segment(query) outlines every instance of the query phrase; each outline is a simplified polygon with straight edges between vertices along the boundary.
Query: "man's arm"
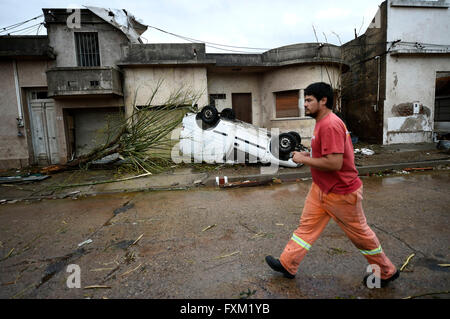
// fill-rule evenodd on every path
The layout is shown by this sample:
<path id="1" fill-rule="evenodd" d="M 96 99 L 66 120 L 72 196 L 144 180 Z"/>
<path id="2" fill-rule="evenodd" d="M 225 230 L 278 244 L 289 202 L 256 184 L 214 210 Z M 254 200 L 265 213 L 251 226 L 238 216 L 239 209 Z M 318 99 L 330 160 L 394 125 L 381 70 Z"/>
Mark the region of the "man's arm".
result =
<path id="1" fill-rule="evenodd" d="M 296 163 L 302 163 L 309 166 L 322 171 L 338 171 L 342 168 L 343 160 L 343 154 L 336 154 L 338 153 L 329 154 L 319 158 L 313 158 L 308 156 L 306 152 L 294 152 L 292 160 Z"/>

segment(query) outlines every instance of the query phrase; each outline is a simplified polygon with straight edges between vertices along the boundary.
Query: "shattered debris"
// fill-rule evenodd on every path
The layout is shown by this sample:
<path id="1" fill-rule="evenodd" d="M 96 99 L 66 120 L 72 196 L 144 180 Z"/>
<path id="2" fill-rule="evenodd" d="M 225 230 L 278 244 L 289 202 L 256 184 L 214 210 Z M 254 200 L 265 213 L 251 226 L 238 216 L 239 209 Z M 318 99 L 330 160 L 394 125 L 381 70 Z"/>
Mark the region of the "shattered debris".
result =
<path id="1" fill-rule="evenodd" d="M 229 188 L 242 187 L 246 187 L 259 186 L 266 185 L 272 182 L 272 179 L 268 179 L 270 180 L 258 181 L 249 181 L 251 180 L 242 181 L 232 182 L 218 186 L 221 188 Z"/>
<path id="2" fill-rule="evenodd" d="M 410 255 L 400 269 L 401 272 L 404 271 L 405 267 L 407 266 L 409 262 L 415 255 L 414 253 Z"/>
<path id="3" fill-rule="evenodd" d="M 38 174 L 32 174 L 34 175 L 22 176 L 16 176 L 0 177 L 0 183 L 6 184 L 11 183 L 23 183 L 39 181 L 44 180 L 50 177 L 51 176 Z"/>
<path id="4" fill-rule="evenodd" d="M 92 239 L 88 239 L 88 240 L 82 242 L 78 244 L 78 247 L 81 247 L 87 244 L 89 244 L 93 242 Z"/>
<path id="5" fill-rule="evenodd" d="M 240 251 L 235 251 L 235 252 L 228 254 L 216 257 L 213 259 L 221 259 L 233 256 L 240 253 Z"/>
<path id="6" fill-rule="evenodd" d="M 87 286 L 82 289 L 111 289 L 111 287 L 110 286 L 100 285 L 90 285 L 92 286 Z"/>
<path id="7" fill-rule="evenodd" d="M 214 224 L 209 226 L 208 226 L 202 230 L 202 232 L 206 231 L 216 226 L 216 224 Z"/>
<path id="8" fill-rule="evenodd" d="M 354 153 L 357 154 L 361 153 L 361 154 L 365 155 L 370 156 L 376 153 L 372 150 L 367 148 L 362 148 L 360 149 L 354 149 Z"/>
<path id="9" fill-rule="evenodd" d="M 113 213 L 115 216 L 128 210 L 134 207 L 134 203 L 130 203 L 130 201 L 128 201 L 122 205 L 122 207 L 115 209 Z"/>
<path id="10" fill-rule="evenodd" d="M 132 246 L 136 244 L 141 240 L 144 235 L 144 233 L 140 235 L 131 245 Z"/>

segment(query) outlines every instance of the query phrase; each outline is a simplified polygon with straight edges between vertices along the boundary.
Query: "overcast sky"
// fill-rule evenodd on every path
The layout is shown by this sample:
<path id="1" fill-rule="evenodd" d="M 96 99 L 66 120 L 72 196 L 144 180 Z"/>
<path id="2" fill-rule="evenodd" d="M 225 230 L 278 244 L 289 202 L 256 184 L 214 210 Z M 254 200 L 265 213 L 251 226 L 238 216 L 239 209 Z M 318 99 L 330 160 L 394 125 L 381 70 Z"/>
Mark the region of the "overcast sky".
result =
<path id="1" fill-rule="evenodd" d="M 312 25 L 316 30 L 319 41 L 340 44 L 334 33 L 338 34 L 343 44 L 354 38 L 354 28 L 360 34 L 364 33 L 377 11 L 382 0 L 343 0 L 339 1 L 325 0 L 172 0 L 123 1 L 113 0 L 70 1 L 40 0 L 21 1 L 13 0 L 0 0 L 0 24 L 1 28 L 29 19 L 42 14 L 42 8 L 55 8 L 78 7 L 85 5 L 121 9 L 125 9 L 146 24 L 173 33 L 207 42 L 243 47 L 265 48 L 270 49 L 296 43 L 317 42 Z M 171 35 L 149 28 L 143 35 L 145 43 L 182 43 L 186 41 Z M 17 30 L 42 22 L 44 18 L 40 18 L 16 29 Z M 18 34 L 36 34 L 38 27 L 18 32 Z M 262 52 L 248 49 L 229 48 L 236 51 Z M 211 47 L 207 48 L 207 52 L 226 52 Z M 41 27 L 39 34 L 46 34 L 45 28 Z"/>

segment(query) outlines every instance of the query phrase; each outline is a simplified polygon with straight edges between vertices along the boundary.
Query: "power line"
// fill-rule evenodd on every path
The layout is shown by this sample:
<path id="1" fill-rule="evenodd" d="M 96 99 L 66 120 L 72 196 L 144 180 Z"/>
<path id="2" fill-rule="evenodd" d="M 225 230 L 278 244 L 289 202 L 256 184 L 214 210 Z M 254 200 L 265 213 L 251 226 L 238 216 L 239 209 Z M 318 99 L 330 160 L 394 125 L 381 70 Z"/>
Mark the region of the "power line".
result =
<path id="1" fill-rule="evenodd" d="M 35 17 L 22 22 L 17 23 L 6 27 L 1 28 L 1 30 L 0 32 L 5 32 L 12 29 L 16 28 L 31 21 L 39 18 L 44 16 L 44 14 L 42 14 L 40 15 Z"/>
<path id="2" fill-rule="evenodd" d="M 146 26 L 149 27 L 164 33 L 169 34 L 173 36 L 181 38 L 188 41 L 193 41 L 206 44 L 219 46 L 226 47 L 241 49 L 258 50 L 270 50 L 267 48 L 260 48 L 248 47 L 236 46 L 220 44 L 196 39 L 180 35 L 152 26 L 148 25 Z"/>
<path id="3" fill-rule="evenodd" d="M 33 29 L 40 25 L 44 24 L 42 22 L 34 25 L 32 25 L 31 26 L 18 30 L 12 31 L 7 33 L 8 35 L 11 34 L 16 33 L 26 30 L 28 31 L 24 33 L 26 33 L 30 31 L 28 30 Z"/>

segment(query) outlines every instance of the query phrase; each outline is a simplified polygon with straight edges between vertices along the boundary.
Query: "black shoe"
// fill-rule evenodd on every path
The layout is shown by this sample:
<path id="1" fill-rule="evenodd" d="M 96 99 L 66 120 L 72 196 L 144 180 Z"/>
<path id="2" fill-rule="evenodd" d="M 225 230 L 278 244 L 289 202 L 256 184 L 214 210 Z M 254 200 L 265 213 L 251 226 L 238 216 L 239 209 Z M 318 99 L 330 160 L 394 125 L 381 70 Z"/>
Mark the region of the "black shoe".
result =
<path id="1" fill-rule="evenodd" d="M 271 256 L 266 256 L 265 261 L 266 259 L 267 264 L 275 271 L 283 273 L 283 275 L 287 278 L 291 279 L 295 278 L 295 275 L 293 275 L 286 270 L 282 265 L 280 261 Z"/>
<path id="2" fill-rule="evenodd" d="M 397 270 L 392 276 L 386 279 L 380 279 L 380 287 L 383 288 L 387 286 L 389 282 L 391 282 L 398 278 L 400 274 L 401 273 Z M 371 274 L 369 274 L 365 276 L 363 280 L 363 285 L 367 286 L 367 280 L 370 275 L 371 277 Z"/>

